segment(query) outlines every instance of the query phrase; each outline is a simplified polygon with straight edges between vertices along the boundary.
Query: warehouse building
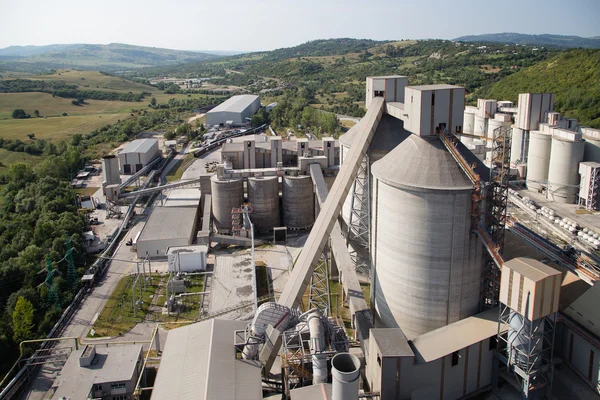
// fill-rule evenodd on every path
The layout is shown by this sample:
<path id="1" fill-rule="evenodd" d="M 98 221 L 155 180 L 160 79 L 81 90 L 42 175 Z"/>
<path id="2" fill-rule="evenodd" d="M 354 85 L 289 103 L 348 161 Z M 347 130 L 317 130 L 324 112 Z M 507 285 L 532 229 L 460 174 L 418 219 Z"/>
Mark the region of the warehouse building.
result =
<path id="1" fill-rule="evenodd" d="M 238 126 L 245 125 L 248 119 L 252 117 L 253 114 L 257 112 L 260 107 L 260 100 L 259 96 L 253 95 L 236 95 L 227 100 L 211 110 L 206 115 L 206 123 L 210 126 L 228 124 Z"/>
<path id="2" fill-rule="evenodd" d="M 172 246 L 182 246 L 192 244 L 196 233 L 196 221 L 198 210 L 198 206 L 186 207 L 155 207 L 141 232 L 137 242 L 137 252 L 138 258 L 144 258 L 147 256 L 151 258 L 155 258 L 159 257 L 163 258 L 167 256 L 167 249 Z"/>
<path id="3" fill-rule="evenodd" d="M 56 390 L 52 399 L 85 399 L 122 400 L 131 399 L 138 379 L 143 368 L 142 357 L 142 344 L 130 344 L 128 345 L 120 345 L 96 347 L 95 345 L 86 345 L 80 350 L 76 350 L 71 353 L 59 376 L 55 382 Z"/>
<path id="4" fill-rule="evenodd" d="M 158 139 L 138 139 L 129 143 L 119 154 L 120 173 L 126 175 L 134 174 L 142 169 L 156 157 L 159 155 Z"/>

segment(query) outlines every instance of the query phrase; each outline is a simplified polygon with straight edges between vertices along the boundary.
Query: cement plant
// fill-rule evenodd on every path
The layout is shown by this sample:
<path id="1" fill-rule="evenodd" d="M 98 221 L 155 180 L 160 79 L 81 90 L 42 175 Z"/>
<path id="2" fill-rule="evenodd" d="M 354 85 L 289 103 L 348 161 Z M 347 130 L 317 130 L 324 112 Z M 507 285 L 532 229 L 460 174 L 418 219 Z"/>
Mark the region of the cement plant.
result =
<path id="1" fill-rule="evenodd" d="M 90 232 L 88 244 L 102 254 L 83 276 L 84 288 L 62 317 L 66 322 L 30 356 L 19 360 L 3 384 L 0 399 L 213 399 L 228 400 L 289 399 L 377 400 L 484 399 L 600 399 L 600 266 L 600 130 L 584 127 L 554 111 L 553 93 L 521 93 L 517 104 L 501 99 L 479 99 L 476 106 L 465 106 L 465 88 L 446 84 L 411 86 L 407 76 L 376 76 L 366 78 L 365 116 L 339 138 L 313 133 L 301 138 L 275 132 L 268 124 L 250 129 L 247 122 L 261 106 L 259 95 L 235 96 L 205 114 L 209 129 L 201 146 L 185 150 L 194 157 L 180 179 L 162 185 L 164 170 L 182 157 L 177 142 L 142 136 L 101 161 L 101 190 L 88 200 L 103 206 L 93 214 L 111 229 L 105 242 Z M 125 275 L 130 277 L 112 313 L 154 311 L 130 331 L 106 335 L 99 308 Z M 148 294 L 146 287 L 159 280 L 159 290 Z"/>

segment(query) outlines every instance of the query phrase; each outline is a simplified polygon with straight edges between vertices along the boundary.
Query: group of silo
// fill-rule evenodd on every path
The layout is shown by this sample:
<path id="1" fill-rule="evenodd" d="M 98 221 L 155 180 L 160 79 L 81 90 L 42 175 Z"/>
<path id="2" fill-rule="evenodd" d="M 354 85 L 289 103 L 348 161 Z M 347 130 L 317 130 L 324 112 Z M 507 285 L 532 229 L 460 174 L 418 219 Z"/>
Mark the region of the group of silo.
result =
<path id="1" fill-rule="evenodd" d="M 561 203 L 575 203 L 578 191 L 578 186 L 580 182 L 579 172 L 579 165 L 584 159 L 585 142 L 581 133 L 556 128 L 543 131 L 530 131 L 527 173 L 527 184 L 530 189 L 540 190 L 545 187 L 550 198 Z"/>
<path id="2" fill-rule="evenodd" d="M 283 224 L 291 229 L 305 229 L 311 227 L 314 222 L 314 199 L 312 181 L 309 176 L 283 176 L 282 181 L 282 204 L 280 208 L 280 199 L 279 178 L 275 176 L 256 176 L 247 178 L 247 203 L 251 208 L 250 218 L 257 233 L 264 234 L 271 232 L 273 228 L 281 226 L 281 217 L 283 217 Z M 217 233 L 228 234 L 232 232 L 233 222 L 232 209 L 241 207 L 245 202 L 244 180 L 240 178 L 220 178 L 215 174 L 211 179 L 212 205 L 213 222 Z"/>

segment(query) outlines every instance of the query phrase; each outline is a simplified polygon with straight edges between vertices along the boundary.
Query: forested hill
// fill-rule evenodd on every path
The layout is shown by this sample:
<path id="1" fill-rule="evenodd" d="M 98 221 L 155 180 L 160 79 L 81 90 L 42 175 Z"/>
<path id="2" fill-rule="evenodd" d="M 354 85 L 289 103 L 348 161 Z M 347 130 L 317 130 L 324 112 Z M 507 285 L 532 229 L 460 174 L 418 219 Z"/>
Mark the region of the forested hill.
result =
<path id="1" fill-rule="evenodd" d="M 520 44 L 543 46 L 551 46 L 567 48 L 600 48 L 600 37 L 587 38 L 576 36 L 545 34 L 535 35 L 515 33 L 496 33 L 494 34 L 471 35 L 459 37 L 453 40 L 464 42 L 486 42 L 497 43 Z"/>
<path id="2" fill-rule="evenodd" d="M 580 124 L 600 128 L 600 50 L 571 49 L 551 58 L 524 69 L 476 92 L 479 97 L 516 101 L 519 93 L 526 92 L 555 92 L 555 108 L 560 112 L 569 117 L 577 118 Z"/>
<path id="3" fill-rule="evenodd" d="M 261 55 L 263 61 L 278 61 L 296 57 L 314 57 L 338 55 L 342 55 L 350 53 L 363 52 L 375 46 L 382 45 L 390 41 L 379 41 L 363 39 L 339 38 L 337 39 L 331 39 L 315 40 L 304 43 L 297 46 L 286 48 L 282 48 L 267 52 L 261 53 L 253 53 L 256 55 Z"/>
<path id="4" fill-rule="evenodd" d="M 46 69 L 66 69 L 71 68 L 112 71 L 125 69 L 169 65 L 215 59 L 219 56 L 204 53 L 137 46 L 115 43 L 106 45 L 86 44 L 40 46 L 13 46 L 0 50 L 0 69 L 31 71 L 40 71 Z"/>

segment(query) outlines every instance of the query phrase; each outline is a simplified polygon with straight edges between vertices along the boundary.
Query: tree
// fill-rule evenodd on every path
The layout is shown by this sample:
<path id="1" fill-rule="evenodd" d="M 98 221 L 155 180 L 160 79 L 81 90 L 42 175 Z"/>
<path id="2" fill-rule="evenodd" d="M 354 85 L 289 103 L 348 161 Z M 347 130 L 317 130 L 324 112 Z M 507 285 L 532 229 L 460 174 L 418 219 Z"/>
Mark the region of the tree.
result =
<path id="1" fill-rule="evenodd" d="M 38 110 L 34 110 L 34 115 L 35 117 L 39 117 L 40 115 L 39 111 Z"/>
<path id="2" fill-rule="evenodd" d="M 31 338 L 34 325 L 33 321 L 34 319 L 34 309 L 32 303 L 23 297 L 21 295 L 18 299 L 12 314 L 12 318 L 13 340 L 17 343 Z"/>
<path id="3" fill-rule="evenodd" d="M 155 97 L 152 97 L 152 98 L 150 103 L 151 107 L 156 107 L 157 102 Z"/>
<path id="4" fill-rule="evenodd" d="M 30 116 L 28 113 L 27 115 L 23 109 L 15 109 L 12 114 L 12 118 L 18 119 L 22 119 L 29 118 Z"/>

